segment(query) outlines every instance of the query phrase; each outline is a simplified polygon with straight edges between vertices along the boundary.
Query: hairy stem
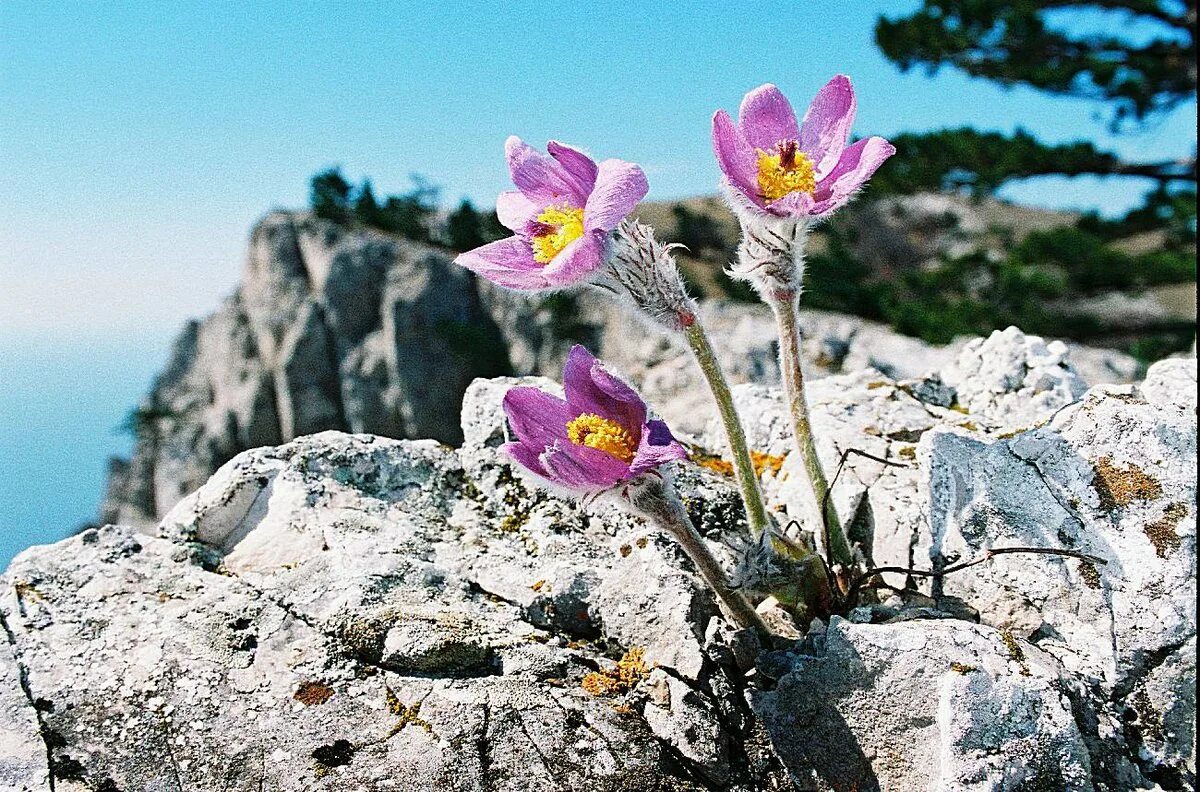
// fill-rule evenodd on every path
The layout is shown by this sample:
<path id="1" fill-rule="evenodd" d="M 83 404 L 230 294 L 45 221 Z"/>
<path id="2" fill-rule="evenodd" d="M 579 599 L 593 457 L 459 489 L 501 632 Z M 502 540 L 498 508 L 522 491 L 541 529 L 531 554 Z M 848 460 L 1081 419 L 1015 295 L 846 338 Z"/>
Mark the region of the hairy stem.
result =
<path id="1" fill-rule="evenodd" d="M 827 499 L 828 483 L 816 449 L 805 393 L 800 351 L 801 338 L 797 318 L 797 294 L 793 292 L 778 292 L 765 297 L 777 320 L 780 345 L 780 364 L 797 447 L 814 494 L 816 506 L 824 524 L 826 550 L 833 563 L 849 568 L 853 562 L 853 556 L 831 497 Z"/>
<path id="2" fill-rule="evenodd" d="M 751 535 L 755 540 L 760 539 L 770 525 L 759 483 L 751 458 L 744 429 L 735 408 L 731 391 L 705 332 L 698 319 L 684 329 L 684 334 L 702 372 L 716 401 L 733 459 L 733 464 L 741 491 Z"/>
<path id="3" fill-rule="evenodd" d="M 645 476 L 627 490 L 626 501 L 635 512 L 674 538 L 692 561 L 703 578 L 720 600 L 739 627 L 757 631 L 763 636 L 769 636 L 770 631 L 744 595 L 731 587 L 723 570 L 694 526 L 673 485 L 657 476 Z"/>

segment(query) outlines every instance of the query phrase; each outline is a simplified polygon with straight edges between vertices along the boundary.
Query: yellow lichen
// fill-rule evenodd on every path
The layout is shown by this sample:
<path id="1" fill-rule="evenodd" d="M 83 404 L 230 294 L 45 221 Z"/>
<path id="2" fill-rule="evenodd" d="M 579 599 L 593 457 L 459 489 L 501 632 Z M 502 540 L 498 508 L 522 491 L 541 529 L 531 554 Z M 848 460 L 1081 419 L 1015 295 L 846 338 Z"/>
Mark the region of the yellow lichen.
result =
<path id="1" fill-rule="evenodd" d="M 1116 466 L 1111 457 L 1104 456 L 1094 466 L 1095 474 L 1092 484 L 1099 494 L 1102 506 L 1109 510 L 1126 506 L 1135 500 L 1154 500 L 1162 496 L 1162 488 L 1160 484 L 1136 465 L 1132 463 L 1123 468 Z"/>
<path id="2" fill-rule="evenodd" d="M 390 713 L 399 717 L 397 723 L 391 728 L 388 737 L 393 736 L 411 725 L 419 727 L 428 733 L 433 733 L 432 725 L 420 717 L 421 702 L 417 702 L 410 706 L 403 704 L 390 688 L 385 686 L 387 708 Z"/>
<path id="3" fill-rule="evenodd" d="M 1026 661 L 1026 656 L 1022 648 L 1012 633 L 1006 629 L 1001 629 L 999 632 L 1001 639 L 1005 646 L 1011 658 L 1019 664 L 1020 673 L 1025 676 L 1030 676 L 1030 670 Z"/>
<path id="4" fill-rule="evenodd" d="M 1086 586 L 1093 589 L 1097 589 L 1101 588 L 1101 580 L 1099 572 L 1093 563 L 1085 560 L 1080 562 L 1078 572 L 1081 579 Z"/>
<path id="5" fill-rule="evenodd" d="M 636 450 L 636 443 L 628 431 L 615 421 L 607 419 L 593 413 L 584 413 L 568 422 L 566 427 L 569 441 L 577 445 L 581 445 L 603 451 L 627 463 L 633 460 Z"/>
<path id="6" fill-rule="evenodd" d="M 536 218 L 538 229 L 531 238 L 535 261 L 542 264 L 548 264 L 572 242 L 581 237 L 584 232 L 584 210 L 571 207 L 567 204 L 547 206 Z"/>
<path id="7" fill-rule="evenodd" d="M 616 664 L 615 668 L 589 673 L 582 679 L 581 686 L 584 691 L 594 696 L 613 695 L 630 690 L 649 674 L 649 670 L 644 660 L 644 648 L 634 647 L 628 650 Z"/>

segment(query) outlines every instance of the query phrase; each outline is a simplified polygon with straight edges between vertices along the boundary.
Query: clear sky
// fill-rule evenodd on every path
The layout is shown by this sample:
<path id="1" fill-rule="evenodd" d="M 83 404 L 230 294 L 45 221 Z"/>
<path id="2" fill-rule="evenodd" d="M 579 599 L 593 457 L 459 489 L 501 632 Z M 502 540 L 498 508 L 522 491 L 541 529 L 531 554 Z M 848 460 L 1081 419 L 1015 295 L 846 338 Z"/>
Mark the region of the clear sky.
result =
<path id="1" fill-rule="evenodd" d="M 885 133 L 962 124 L 1007 131 L 1021 124 L 1050 142 L 1095 136 L 1130 158 L 1189 154 L 1194 147 L 1193 106 L 1142 134 L 1109 141 L 1094 104 L 1047 98 L 1025 88 L 1009 91 L 953 73 L 900 75 L 873 47 L 872 26 L 881 9 L 896 15 L 919 4 L 910 0 L 875 2 L 475 3 L 441 2 L 55 2 L 4 0 L 0 16 L 0 329 L 81 335 L 170 331 L 186 317 L 206 313 L 237 282 L 248 228 L 268 208 L 303 204 L 310 174 L 335 163 L 356 179 L 369 174 L 381 191 L 402 191 L 415 171 L 441 184 L 447 202 L 466 195 L 486 205 L 507 182 L 500 148 L 510 132 L 538 142 L 553 137 L 644 164 L 656 198 L 711 192 L 717 177 L 708 142 L 709 117 L 716 107 L 735 108 L 744 90 L 774 81 L 801 104 L 836 71 L 852 75 L 860 95 L 858 133 Z M 1137 200 L 1138 187 L 1089 179 L 1025 185 L 1012 193 L 1023 200 L 1054 206 L 1096 206 L 1111 213 Z"/>
<path id="2" fill-rule="evenodd" d="M 917 0 L 657 3 L 609 2 L 402 3 L 209 0 L 134 1 L 0 0 L 0 497 L 0 566 L 19 547 L 56 538 L 96 514 L 107 454 L 125 451 L 129 441 L 113 431 L 146 388 L 184 319 L 209 313 L 239 280 L 248 229 L 267 209 L 304 205 L 310 175 L 337 163 L 356 181 L 369 174 L 382 192 L 405 190 L 411 173 L 423 173 L 441 185 L 446 202 L 468 196 L 485 206 L 508 184 L 501 146 L 511 132 L 537 143 L 553 137 L 644 164 L 656 199 L 712 192 L 718 178 L 707 131 L 714 108 L 735 109 L 746 89 L 775 81 L 801 105 L 835 72 L 849 73 L 858 85 L 860 135 L 965 125 L 1005 131 L 1023 125 L 1050 143 L 1090 136 L 1130 159 L 1184 156 L 1195 150 L 1194 105 L 1182 109 L 1142 134 L 1112 140 L 1104 131 L 1103 108 L 967 79 L 956 73 L 901 75 L 875 51 L 871 32 L 878 13 L 902 14 L 918 6 Z M 1145 185 L 1091 180 L 1041 180 L 1011 189 L 1011 196 L 1045 206 L 1092 206 L 1112 214 L 1135 203 Z M 1130 31 L 1120 19 L 1066 17 L 1063 23 Z"/>

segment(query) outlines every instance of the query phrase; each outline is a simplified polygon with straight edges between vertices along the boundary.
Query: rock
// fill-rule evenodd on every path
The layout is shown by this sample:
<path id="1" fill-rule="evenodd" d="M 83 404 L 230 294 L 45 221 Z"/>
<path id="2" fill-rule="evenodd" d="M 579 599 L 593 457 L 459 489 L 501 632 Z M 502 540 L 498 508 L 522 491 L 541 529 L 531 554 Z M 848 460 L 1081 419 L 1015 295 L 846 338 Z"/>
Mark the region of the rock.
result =
<path id="1" fill-rule="evenodd" d="M 825 634 L 823 648 L 812 655 L 798 655 L 773 690 L 752 693 L 752 707 L 763 720 L 779 754 L 802 788 L 878 790 L 993 790 L 1052 789 L 1067 792 L 1094 789 L 1089 756 L 1055 662 L 1035 649 L 990 627 L 947 621 L 913 622 L 891 625 L 853 624 L 835 617 Z"/>
<path id="2" fill-rule="evenodd" d="M 132 459 L 113 466 L 100 520 L 150 529 L 183 497 L 198 488 L 223 464 L 242 451 L 332 429 L 394 437 L 459 443 L 458 409 L 464 392 L 474 378 L 509 374 L 558 376 L 571 344 L 583 343 L 626 374 L 679 433 L 701 435 L 714 412 L 711 398 L 684 344 L 629 313 L 598 291 L 536 295 L 515 294 L 480 281 L 452 263 L 449 252 L 368 230 L 349 230 L 302 213 L 273 212 L 252 231 L 243 280 L 236 293 L 208 318 L 188 325 L 135 417 L 137 440 Z M 899 335 L 875 322 L 817 311 L 804 311 L 800 320 L 811 378 L 873 367 L 893 379 L 914 380 L 945 368 L 967 341 L 939 347 Z M 700 309 L 731 383 L 779 384 L 774 323 L 768 310 L 760 304 L 706 302 Z M 1072 347 L 1079 372 L 1092 382 L 1129 382 L 1136 373 L 1136 361 L 1118 352 Z M 948 211 L 970 214 L 971 207 L 926 195 L 894 211 L 935 223 Z"/>
<path id="3" fill-rule="evenodd" d="M 700 789 L 692 775 L 709 773 L 729 789 L 759 790 L 773 771 L 719 754 L 741 732 L 706 692 L 721 667 L 706 664 L 698 633 L 716 609 L 675 551 L 637 526 L 573 515 L 561 504 L 523 494 L 523 522 L 505 530 L 480 517 L 490 497 L 466 486 L 456 453 L 434 444 L 328 433 L 245 454 L 228 463 L 209 484 L 179 504 L 163 524 L 164 540 L 110 527 L 81 534 L 62 547 L 28 550 L 8 570 L 2 609 L 35 694 L 50 702 L 45 717 L 55 748 L 50 767 L 61 784 L 140 790 L 166 785 L 192 789 L 540 789 Z M 579 685 L 617 639 L 634 640 L 683 687 L 666 705 L 707 729 L 711 748 L 665 748 L 685 735 L 657 709 L 643 717 L 644 690 L 608 697 L 587 694 Z M 556 594 L 559 580 L 582 580 L 575 594 L 599 642 L 528 620 L 534 598 Z M 17 777 L 36 785 L 36 767 Z M 33 721 L 19 735 L 37 739 Z"/>
<path id="4" fill-rule="evenodd" d="M 49 788 L 47 768 L 47 745 L 38 737 L 41 732 L 40 717 L 38 713 L 39 702 L 31 696 L 21 668 L 12 652 L 12 638 L 6 624 L 2 624 L 7 639 L 0 653 L 0 782 L 4 788 L 16 792 L 32 792 Z"/>
<path id="5" fill-rule="evenodd" d="M 977 339 L 968 343 L 953 363 L 941 372 L 941 381 L 956 390 L 958 402 L 966 412 L 992 424 L 1010 429 L 1027 427 L 1046 418 L 1056 410 L 1076 401 L 1088 387 L 1070 364 L 1068 347 L 1061 342 L 1053 341 L 1048 344 L 1038 337 L 1025 335 L 1013 326 L 1003 331 L 995 331 L 988 339 Z"/>
<path id="6" fill-rule="evenodd" d="M 937 393 L 871 370 L 816 379 L 809 390 L 822 458 L 831 471 L 851 448 L 892 463 L 850 454 L 833 493 L 852 535 L 873 562 L 930 568 L 1017 543 L 1094 552 L 1110 563 L 1088 573 L 1076 558 L 1007 555 L 854 611 L 771 648 L 727 625 L 683 553 L 671 541 L 606 505 L 580 505 L 533 488 L 497 451 L 507 432 L 499 399 L 514 384 L 551 385 L 537 378 L 476 379 L 463 394 L 463 447 L 330 431 L 240 453 L 172 508 L 151 535 L 112 525 L 21 554 L 0 580 L 0 612 L 8 639 L 0 666 L 0 777 L 16 789 L 95 789 L 688 790 L 823 789 L 1129 789 L 1188 785 L 1194 777 L 1195 414 L 1193 360 L 1152 366 L 1143 385 L 1094 388 L 1041 427 L 1015 435 L 1001 430 L 1008 408 L 987 419 L 939 405 Z M 742 384 L 734 392 L 762 461 L 764 487 L 776 512 L 812 532 L 812 496 L 795 465 L 780 396 L 773 388 Z M 735 487 L 716 459 L 673 472 L 689 512 L 719 559 L 732 568 L 743 523 Z M 999 377 L 979 408 L 986 413 L 1029 382 Z M 1028 362 L 1030 340 L 1010 334 L 996 356 Z M 713 426 L 700 440 L 719 451 L 721 433 Z M 1070 381 L 1066 356 L 1049 368 Z"/>
<path id="7" fill-rule="evenodd" d="M 1196 416 L 1194 390 L 1169 387 L 1195 373 L 1195 361 L 1165 361 L 1152 367 L 1145 387 L 1160 398 L 1146 402 L 1136 388 L 1096 388 L 1041 427 L 1009 438 L 979 439 L 940 429 L 923 436 L 920 447 L 931 539 L 929 561 L 936 567 L 975 557 L 993 547 L 1031 546 L 1068 549 L 1098 556 L 1104 564 L 1046 555 L 1004 555 L 965 574 L 949 575 L 935 591 L 962 597 L 979 609 L 985 622 L 1006 628 L 1032 641 L 1104 696 L 1095 717 L 1108 720 L 1108 730 L 1142 746 L 1138 761 L 1146 773 L 1194 773 L 1194 739 L 1190 728 L 1161 728 L 1178 705 L 1188 710 L 1192 687 L 1180 650 L 1195 641 Z M 1128 727 L 1130 710 L 1148 727 Z"/>

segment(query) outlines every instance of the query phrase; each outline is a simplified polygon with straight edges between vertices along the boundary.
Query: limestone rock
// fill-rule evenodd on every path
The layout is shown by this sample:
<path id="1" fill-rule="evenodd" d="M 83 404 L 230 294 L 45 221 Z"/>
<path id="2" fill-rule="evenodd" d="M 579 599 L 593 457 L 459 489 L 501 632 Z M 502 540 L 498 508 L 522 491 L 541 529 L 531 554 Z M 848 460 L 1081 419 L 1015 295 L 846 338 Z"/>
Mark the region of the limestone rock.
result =
<path id="1" fill-rule="evenodd" d="M 959 404 L 969 413 L 993 424 L 1009 428 L 1024 428 L 1049 416 L 1053 411 L 1077 400 L 1088 386 L 1069 363 L 1069 349 L 1060 341 L 1044 342 L 1040 337 L 1023 335 L 1015 326 L 1002 331 L 995 331 L 988 339 L 976 339 L 967 344 L 954 362 L 941 371 L 941 380 L 956 391 Z"/>
<path id="2" fill-rule="evenodd" d="M 865 556 L 879 563 L 931 568 L 1016 543 L 1094 552 L 1109 564 L 1089 571 L 1075 558 L 1007 555 L 832 621 L 774 649 L 730 628 L 678 547 L 606 505 L 583 506 L 532 487 L 497 451 L 507 432 L 499 399 L 514 384 L 553 385 L 540 379 L 477 379 L 463 397 L 463 447 L 330 431 L 238 454 L 169 511 L 151 537 L 127 527 L 105 527 L 20 555 L 0 580 L 0 607 L 7 638 L 0 664 L 0 779 L 17 789 L 115 789 L 618 790 L 895 789 L 973 790 L 1186 788 L 1194 779 L 1195 427 L 1194 360 L 1152 366 L 1143 385 L 1096 387 L 1037 429 L 1011 435 L 992 421 L 937 404 L 931 391 L 872 369 L 813 381 L 810 392 L 822 458 L 831 471 L 851 448 L 897 465 L 849 454 L 834 499 Z M 780 396 L 771 388 L 743 384 L 735 394 L 756 448 L 764 452 L 763 481 L 775 512 L 814 533 L 811 497 L 793 458 Z M 733 481 L 713 461 L 674 470 L 688 510 L 719 559 L 731 566 L 743 521 Z M 1029 384 L 1015 376 L 988 390 L 984 411 Z M 715 426 L 699 439 L 712 451 L 722 450 Z"/>
<path id="3" fill-rule="evenodd" d="M 891 625 L 852 624 L 835 617 L 816 652 L 790 657 L 790 668 L 772 690 L 752 694 L 753 709 L 762 717 L 781 757 L 803 788 L 879 790 L 1005 790 L 1051 789 L 1069 792 L 1094 790 L 1089 756 L 1055 663 L 1032 647 L 989 627 L 949 621 L 913 622 Z"/>
<path id="4" fill-rule="evenodd" d="M 131 460 L 113 465 L 100 520 L 150 529 L 177 503 L 240 451 L 330 429 L 458 443 L 458 406 L 471 379 L 509 374 L 558 376 L 570 345 L 581 342 L 626 374 L 679 433 L 701 435 L 714 412 L 710 396 L 685 346 L 596 291 L 534 295 L 516 294 L 473 278 L 441 250 L 366 230 L 348 230 L 305 214 L 273 212 L 253 229 L 242 285 L 213 315 L 185 327 L 167 364 L 135 416 L 137 443 Z M 939 347 L 897 334 L 875 322 L 817 311 L 804 311 L 800 320 L 810 379 L 872 367 L 898 381 L 922 378 L 949 365 L 968 341 Z M 700 310 L 731 383 L 779 384 L 774 322 L 764 305 L 708 302 Z M 1136 361 L 1118 352 L 1072 347 L 1076 369 L 1089 382 L 1129 382 L 1136 373 Z M 926 195 L 888 212 L 938 223 L 947 210 L 970 213 L 971 208 Z M 974 228 L 965 214 L 957 224 Z"/>

